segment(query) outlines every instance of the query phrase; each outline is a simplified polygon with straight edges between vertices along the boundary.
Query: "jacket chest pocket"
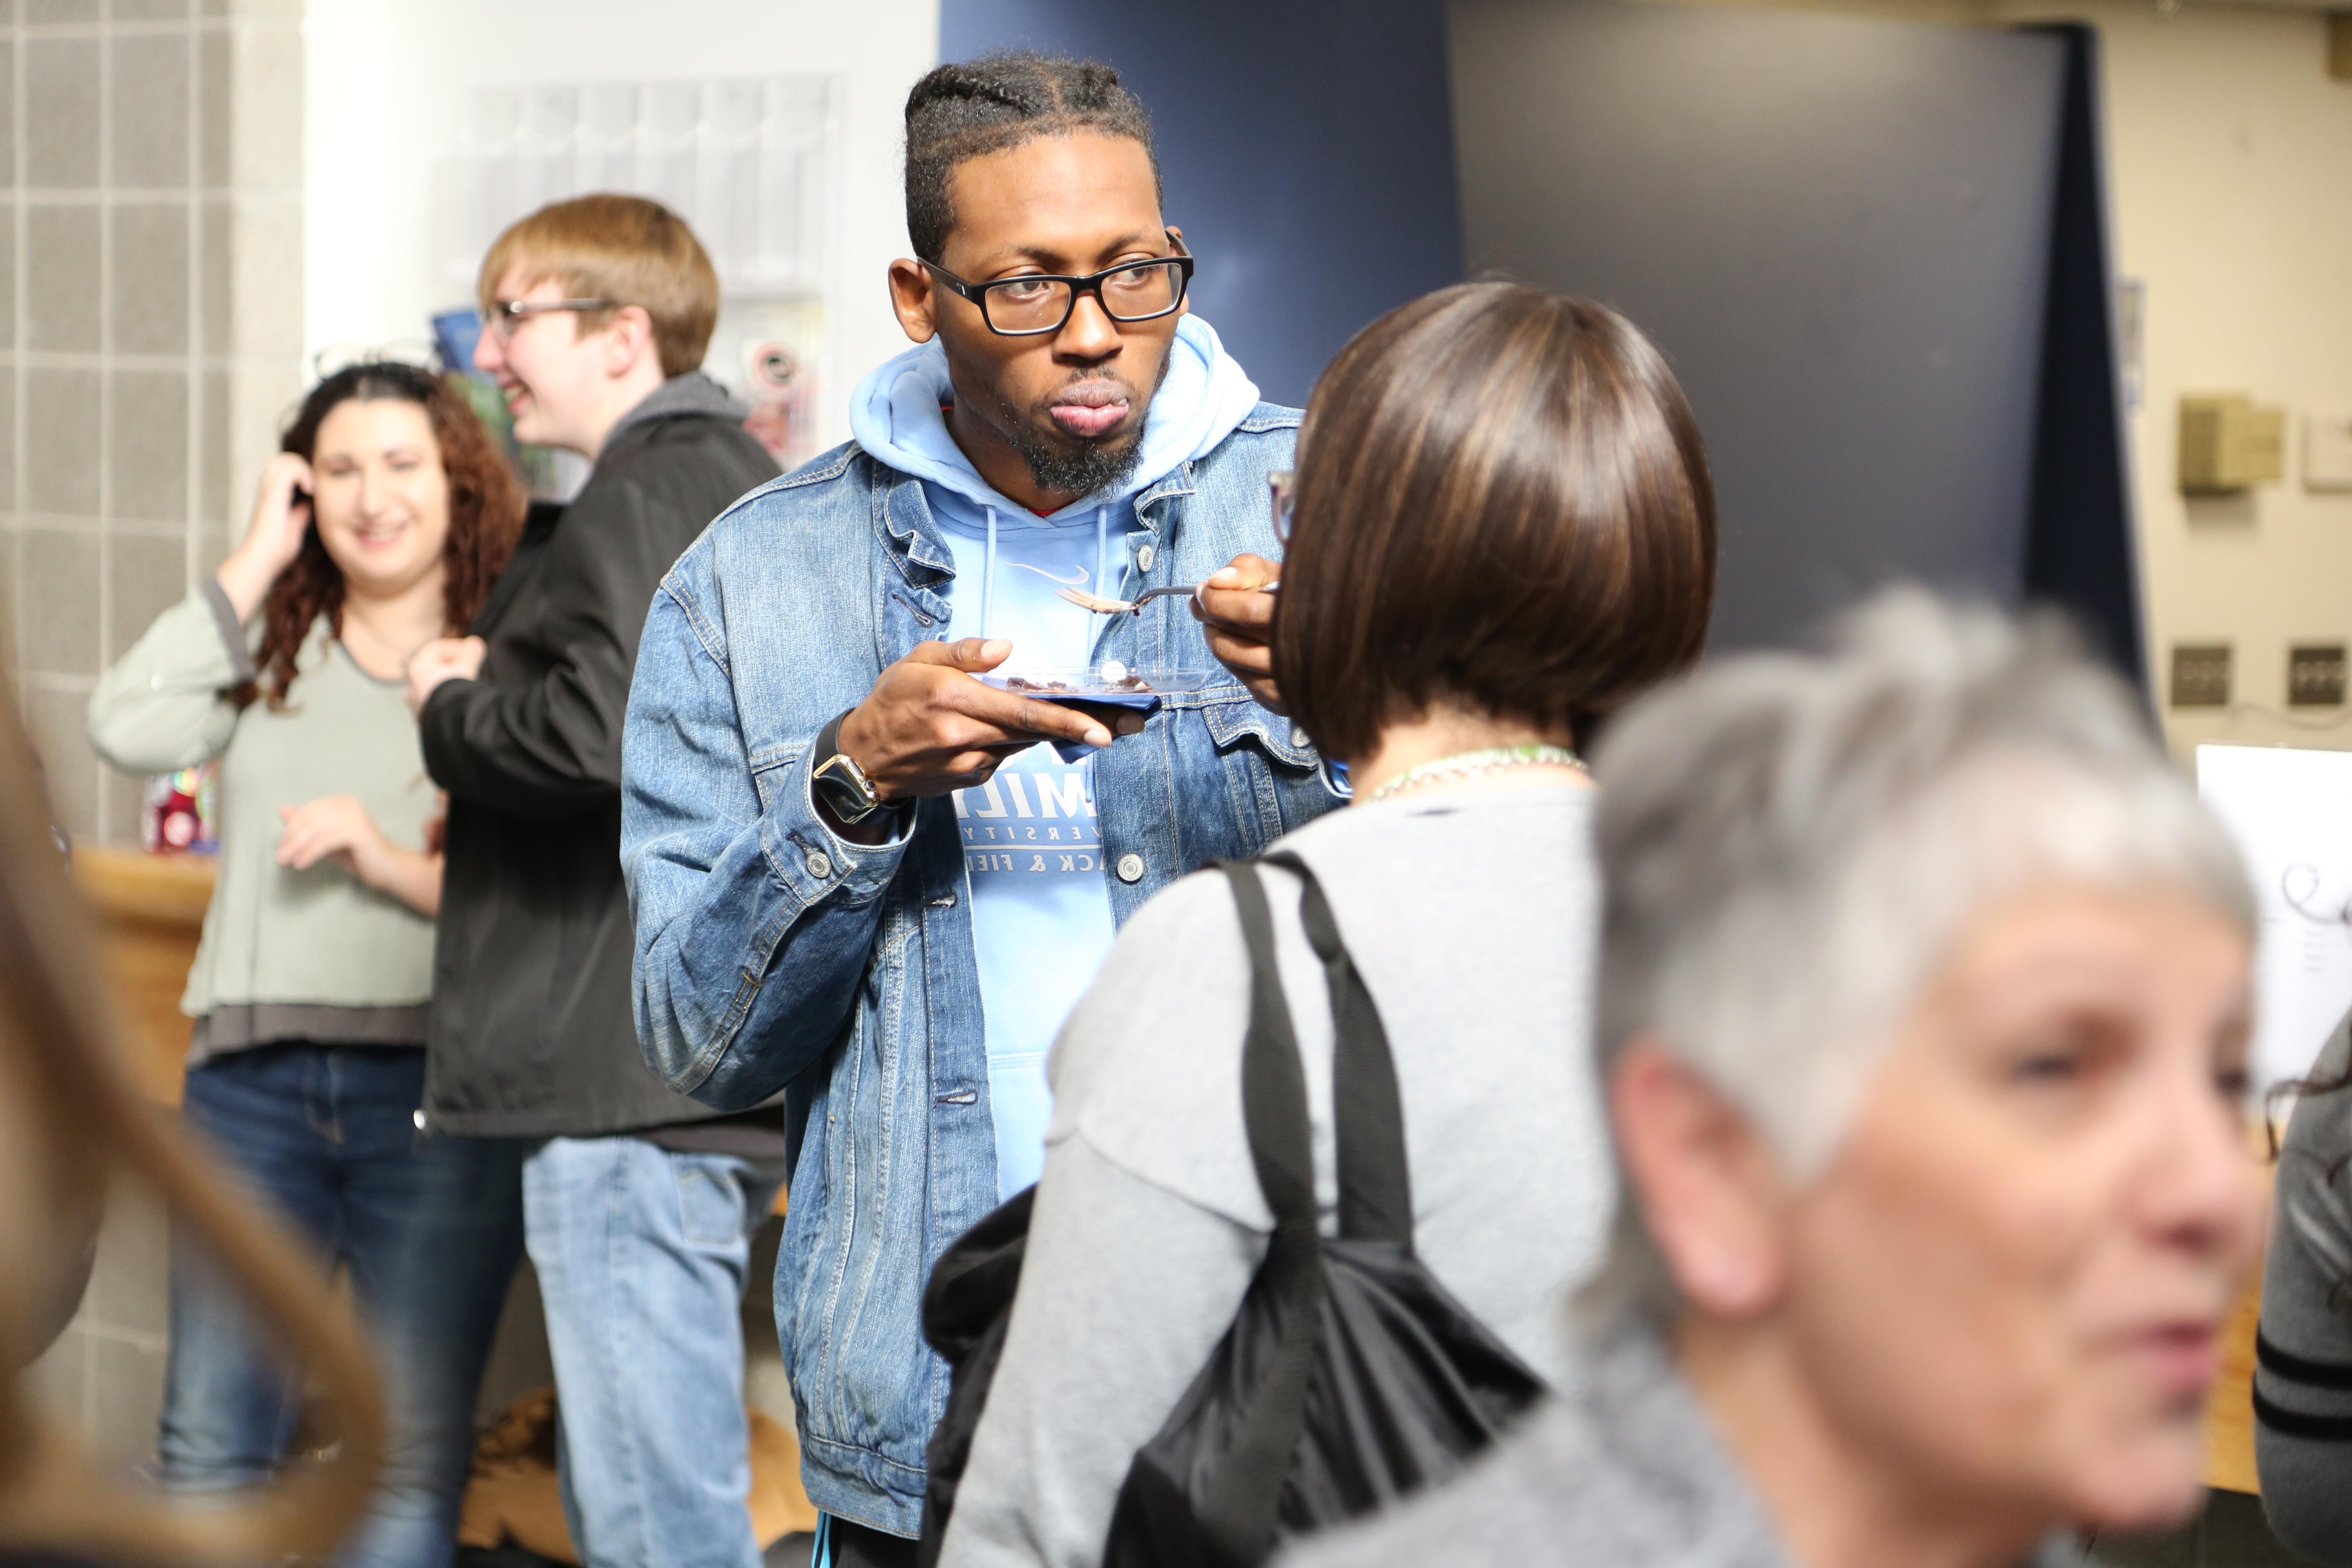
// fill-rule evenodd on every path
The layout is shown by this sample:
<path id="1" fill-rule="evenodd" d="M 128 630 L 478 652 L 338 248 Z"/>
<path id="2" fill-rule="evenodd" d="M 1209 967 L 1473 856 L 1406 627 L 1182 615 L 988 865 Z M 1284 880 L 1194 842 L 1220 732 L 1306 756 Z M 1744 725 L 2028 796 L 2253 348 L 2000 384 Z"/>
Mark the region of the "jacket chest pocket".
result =
<path id="1" fill-rule="evenodd" d="M 1306 734 L 1288 720 L 1271 712 L 1247 695 L 1246 690 L 1237 686 L 1230 689 L 1217 688 L 1202 694 L 1205 700 L 1200 710 L 1213 742 L 1220 753 L 1231 754 L 1238 750 L 1254 749 L 1276 766 L 1307 773 L 1318 767 L 1320 759 Z"/>
<path id="2" fill-rule="evenodd" d="M 1265 710 L 1236 685 L 1225 698 L 1223 689 L 1213 689 L 1198 710 L 1214 755 L 1210 772 L 1223 788 L 1232 820 L 1243 827 L 1245 838 L 1226 853 L 1252 854 L 1305 819 L 1305 814 L 1285 810 L 1285 799 L 1314 781 L 1320 760 L 1305 735 L 1287 720 Z"/>

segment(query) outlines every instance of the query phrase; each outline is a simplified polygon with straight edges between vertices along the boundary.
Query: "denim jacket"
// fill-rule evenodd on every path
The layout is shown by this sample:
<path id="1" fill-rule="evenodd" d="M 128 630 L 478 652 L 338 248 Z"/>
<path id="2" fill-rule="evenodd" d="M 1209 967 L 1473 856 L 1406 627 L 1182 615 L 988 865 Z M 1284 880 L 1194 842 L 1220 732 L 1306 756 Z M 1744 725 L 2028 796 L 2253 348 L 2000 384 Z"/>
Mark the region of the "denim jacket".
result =
<path id="1" fill-rule="evenodd" d="M 944 1368 L 920 1339 L 919 1296 L 936 1258 L 997 1201 L 994 1137 L 962 846 L 949 798 L 923 801 L 901 838 L 877 847 L 844 842 L 824 826 L 809 796 L 809 752 L 820 729 L 866 697 L 883 668 L 947 625 L 953 562 L 918 479 L 882 465 L 852 443 L 741 499 L 680 558 L 654 598 L 625 721 L 622 857 L 635 924 L 635 1016 L 646 1058 L 676 1088 L 715 1108 L 751 1108 L 784 1088 L 797 1147 L 773 1300 L 798 1410 L 808 1492 L 821 1510 L 903 1535 L 919 1527 L 925 1447 L 947 1394 Z M 1103 861 L 1114 914 L 1122 922 L 1158 889 L 1213 858 L 1246 856 L 1333 805 L 1307 738 L 1228 679 L 1197 693 L 1171 695 L 1141 733 L 1117 741 L 1094 762 Z M 1196 583 L 1243 551 L 1274 555 L 1265 475 L 1291 462 L 1298 413 L 1261 403 L 1225 441 L 1138 494 L 1126 559 L 1146 586 Z M 1095 655 L 1139 667 L 1212 662 L 1182 596 L 1102 620 Z"/>

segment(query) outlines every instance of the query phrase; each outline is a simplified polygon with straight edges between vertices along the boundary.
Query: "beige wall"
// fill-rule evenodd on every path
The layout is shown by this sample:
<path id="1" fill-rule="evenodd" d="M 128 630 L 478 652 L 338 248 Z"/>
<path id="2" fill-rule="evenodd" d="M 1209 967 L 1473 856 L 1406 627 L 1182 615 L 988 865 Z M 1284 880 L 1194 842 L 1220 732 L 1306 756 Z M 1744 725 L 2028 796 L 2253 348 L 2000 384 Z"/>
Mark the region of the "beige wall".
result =
<path id="1" fill-rule="evenodd" d="M 274 444 L 275 417 L 300 384 L 300 0 L 23 0 L 0 22 L 0 670 L 12 677 L 42 756 L 58 820 L 81 839 L 136 841 L 141 784 L 99 766 L 84 740 L 83 708 L 99 670 L 220 558 L 242 510 L 234 500 L 236 454 Z M 101 1461 L 128 1468 L 152 1458 L 165 1353 L 165 1228 L 153 1201 L 126 1188 L 110 1205 L 95 1273 L 75 1321 L 37 1367 L 32 1382 L 53 1409 L 72 1417 Z"/>
<path id="2" fill-rule="evenodd" d="M 236 506 L 232 455 L 268 437 L 275 414 L 299 384 L 301 302 L 299 0 L 26 0 L 0 31 L 0 643 L 44 761 L 58 817 L 78 837 L 126 842 L 137 837 L 141 784 L 99 767 L 83 737 L 82 708 L 99 670 L 224 553 Z"/>
<path id="3" fill-rule="evenodd" d="M 2314 408 L 2352 412 L 2352 85 L 2326 75 L 2325 18 L 2312 12 L 2193 5 L 2167 18 L 2147 5 L 2101 4 L 2077 13 L 2097 23 L 2105 45 L 2114 228 L 2119 270 L 2146 287 L 2146 396 L 2131 420 L 2135 489 L 2153 670 L 2166 671 L 2175 640 L 2226 640 L 2236 646 L 2235 709 L 2168 710 L 2168 731 L 2181 754 L 2199 741 L 2352 747 L 2352 727 L 2340 710 L 2285 710 L 2286 646 L 2298 639 L 2352 641 L 2352 494 L 2309 493 L 2302 485 L 2302 417 Z M 2287 479 L 2241 499 L 2187 500 L 2175 483 L 2178 396 L 2211 389 L 2242 390 L 2291 412 Z"/>

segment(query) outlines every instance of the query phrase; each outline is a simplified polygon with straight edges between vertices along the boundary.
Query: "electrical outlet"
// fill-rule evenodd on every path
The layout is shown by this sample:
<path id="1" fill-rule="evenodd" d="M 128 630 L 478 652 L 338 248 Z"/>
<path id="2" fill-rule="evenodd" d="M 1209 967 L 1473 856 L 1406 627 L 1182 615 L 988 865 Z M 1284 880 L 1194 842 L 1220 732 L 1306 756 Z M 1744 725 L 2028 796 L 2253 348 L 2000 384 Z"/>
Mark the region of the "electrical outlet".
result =
<path id="1" fill-rule="evenodd" d="M 2346 702 L 2347 663 L 2346 644 L 2340 643 L 2291 646 L 2289 655 L 2287 703 L 2291 707 L 2340 707 Z"/>
<path id="2" fill-rule="evenodd" d="M 2175 709 L 2225 707 L 2231 702 L 2232 674 L 2232 647 L 2227 643 L 2214 644 L 2177 644 L 2173 646 L 2170 687 L 2170 705 Z"/>

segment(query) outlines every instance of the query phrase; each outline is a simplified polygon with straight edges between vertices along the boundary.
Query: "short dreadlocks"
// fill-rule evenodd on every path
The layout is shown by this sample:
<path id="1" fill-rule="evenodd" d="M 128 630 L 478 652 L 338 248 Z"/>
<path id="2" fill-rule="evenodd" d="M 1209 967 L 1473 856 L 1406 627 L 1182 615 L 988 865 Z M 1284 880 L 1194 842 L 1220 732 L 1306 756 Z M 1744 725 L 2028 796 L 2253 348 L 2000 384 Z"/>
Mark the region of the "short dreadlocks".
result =
<path id="1" fill-rule="evenodd" d="M 905 194 L 909 237 L 919 258 L 938 264 L 955 219 L 948 184 L 953 169 L 965 160 L 1013 148 L 1038 137 L 1087 131 L 1137 141 L 1150 159 L 1157 194 L 1160 174 L 1146 111 L 1108 65 L 1024 53 L 1003 53 L 938 67 L 915 84 L 906 104 Z"/>

